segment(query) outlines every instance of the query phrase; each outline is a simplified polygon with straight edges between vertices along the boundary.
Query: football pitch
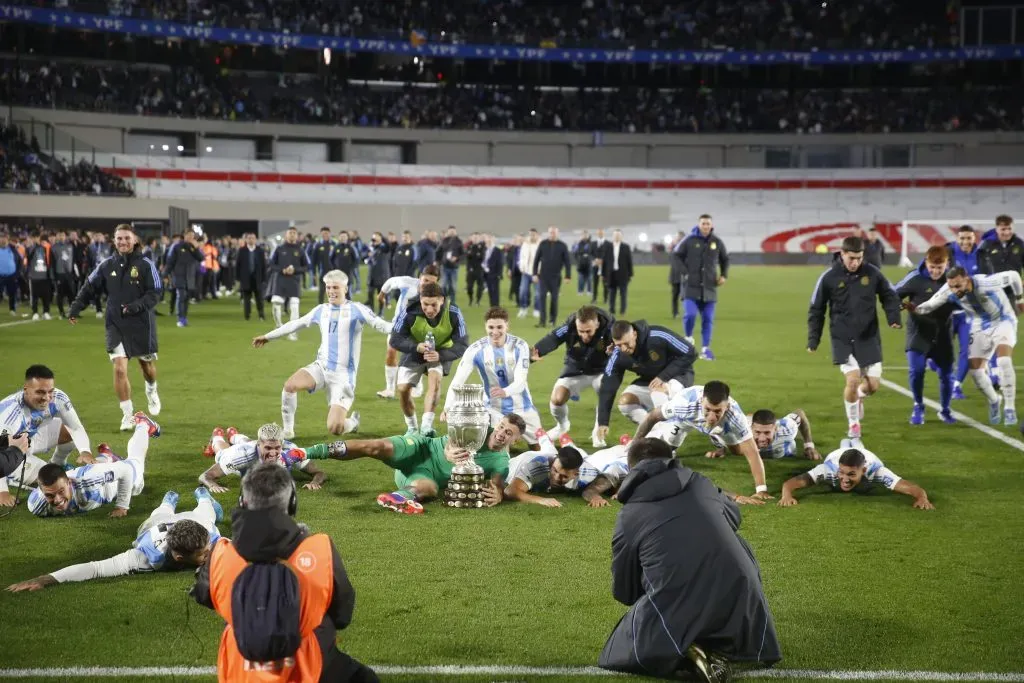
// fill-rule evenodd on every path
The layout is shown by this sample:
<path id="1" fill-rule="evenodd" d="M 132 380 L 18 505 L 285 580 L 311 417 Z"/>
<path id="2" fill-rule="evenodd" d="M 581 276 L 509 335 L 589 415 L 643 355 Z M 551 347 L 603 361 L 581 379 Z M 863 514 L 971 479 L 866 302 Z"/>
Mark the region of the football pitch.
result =
<path id="1" fill-rule="evenodd" d="M 756 551 L 785 657 L 771 679 L 1024 680 L 1024 506 L 1024 447 L 1015 428 L 994 427 L 1004 441 L 969 424 L 942 425 L 930 408 L 925 426 L 909 426 L 910 400 L 892 387 L 907 387 L 904 331 L 883 329 L 887 385 L 865 402 L 864 441 L 894 472 L 925 487 L 936 511 L 913 510 L 910 498 L 880 490 L 864 497 L 806 490 L 795 508 L 744 506 L 741 532 Z M 300 490 L 298 519 L 332 536 L 358 595 L 353 623 L 338 635 L 341 649 L 384 670 L 383 679 L 396 681 L 607 680 L 592 669 L 608 634 L 625 611 L 610 595 L 610 539 L 618 504 L 595 510 L 570 497 L 560 510 L 516 503 L 483 510 L 450 510 L 432 502 L 423 516 L 400 516 L 377 507 L 375 495 L 393 489 L 392 470 L 370 461 L 323 463 L 329 479 L 319 492 Z M 263 422 L 279 422 L 281 384 L 294 370 L 313 361 L 320 336 L 306 329 L 297 343 L 279 339 L 257 352 L 249 339 L 269 329 L 268 323 L 243 321 L 236 296 L 191 307 L 189 328 L 175 328 L 173 316 L 160 317 L 159 380 L 163 434 L 149 449 L 145 489 L 124 519 L 108 519 L 103 511 L 66 519 L 33 519 L 23 504 L 0 524 L 0 588 L 71 564 L 108 557 L 129 547 L 137 527 L 169 488 L 182 493 L 180 509 L 190 508 L 197 476 L 212 463 L 200 454 L 214 426 L 235 426 L 251 436 Z M 0 593 L 0 676 L 42 681 L 85 680 L 90 666 L 109 681 L 211 680 L 222 620 L 187 597 L 192 575 L 187 571 L 56 586 L 35 593 Z M 719 360 L 697 362 L 696 383 L 724 379 L 745 411 L 771 407 L 779 415 L 801 407 L 811 419 L 816 446 L 825 455 L 845 436 L 840 372 L 831 365 L 827 335 L 817 354 L 806 352 L 806 312 L 819 267 L 735 267 L 720 293 L 713 348 Z M 0 326 L 0 396 L 18 390 L 28 364 L 47 363 L 76 406 L 94 445 L 104 440 L 123 455 L 128 435 L 117 432 L 120 416 L 103 347 L 102 321 L 87 316 L 75 329 L 59 321 Z M 355 407 L 362 414 L 361 438 L 405 432 L 398 404 L 374 396 L 383 386 L 384 338 L 366 327 Z M 627 317 L 681 329 L 681 320 L 671 320 L 667 267 L 638 267 Z M 693 434 L 683 445 L 680 458 L 724 488 L 750 494 L 754 486 L 744 459 L 707 460 L 709 443 Z M 300 446 L 326 440 L 324 396 L 300 396 L 295 440 Z M 530 389 L 548 427 L 547 398 L 561 367 L 560 351 L 531 366 Z M 591 393 L 571 405 L 572 434 L 588 449 L 596 397 Z M 794 458 L 765 462 L 770 490 L 777 498 L 783 480 L 812 467 L 810 461 Z M 987 406 L 970 383 L 954 409 L 987 427 Z M 464 289 L 456 299 L 468 319 L 471 340 L 483 336 L 483 307 L 466 307 Z M 512 311 L 511 332 L 533 343 L 545 332 Z M 562 289 L 561 318 L 583 303 L 573 284 Z M 135 364 L 130 369 L 136 409 L 146 409 L 141 377 Z M 634 428 L 614 409 L 610 438 Z M 219 499 L 229 511 L 238 496 L 239 479 Z M 938 399 L 937 377 L 928 375 L 925 395 Z M 316 303 L 315 293 L 303 292 L 303 313 Z"/>

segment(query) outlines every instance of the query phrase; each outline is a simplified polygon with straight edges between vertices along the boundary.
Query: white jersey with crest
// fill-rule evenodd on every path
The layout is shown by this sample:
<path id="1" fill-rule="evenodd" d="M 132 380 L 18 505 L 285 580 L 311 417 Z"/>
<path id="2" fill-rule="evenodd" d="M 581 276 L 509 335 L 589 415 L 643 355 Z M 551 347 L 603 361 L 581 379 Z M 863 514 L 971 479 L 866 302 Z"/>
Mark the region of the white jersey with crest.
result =
<path id="1" fill-rule="evenodd" d="M 362 329 L 364 325 L 369 325 L 381 333 L 390 334 L 393 325 L 376 315 L 366 306 L 357 302 L 347 301 L 341 305 L 319 304 L 301 318 L 291 321 L 265 335 L 269 339 L 275 339 L 308 327 L 318 326 L 321 333 L 321 343 L 317 356 L 317 362 L 327 373 L 347 373 L 354 388 L 360 358 Z"/>
<path id="2" fill-rule="evenodd" d="M 666 421 L 679 425 L 685 433 L 698 432 L 708 436 L 716 447 L 733 446 L 753 438 L 746 417 L 738 403 L 730 396 L 729 401 L 729 408 L 716 425 L 712 428 L 707 427 L 702 405 L 704 385 L 696 385 L 685 389 L 663 404 L 661 409 Z"/>
<path id="3" fill-rule="evenodd" d="M 51 506 L 39 489 L 33 490 L 28 499 L 29 510 L 35 515 L 40 517 L 69 515 L 85 512 L 113 503 L 118 507 L 128 509 L 135 485 L 137 471 L 135 464 L 128 460 L 122 460 L 117 462 L 86 465 L 67 472 L 71 487 L 71 500 L 67 511 L 61 511 Z"/>
<path id="4" fill-rule="evenodd" d="M 797 443 L 796 439 L 802 421 L 797 413 L 790 413 L 776 421 L 776 430 L 774 438 L 767 448 L 758 449 L 762 458 L 776 459 L 795 456 L 797 452 Z"/>
<path id="5" fill-rule="evenodd" d="M 992 275 L 972 275 L 973 290 L 965 294 L 962 298 L 953 293 L 948 284 L 944 284 L 931 298 L 915 307 L 918 314 L 926 314 L 949 302 L 958 306 L 966 313 L 973 332 L 990 330 L 1001 322 L 1009 322 L 1016 325 L 1017 317 L 1013 305 L 1005 294 L 1004 288 L 1010 288 L 1018 298 L 1024 293 L 1024 288 L 1020 275 L 1012 270 Z"/>
<path id="6" fill-rule="evenodd" d="M 40 430 L 53 420 L 58 419 L 68 430 L 78 452 L 91 452 L 89 438 L 68 395 L 59 389 L 55 389 L 52 400 L 41 410 L 36 410 L 24 402 L 24 392 L 20 390 L 0 400 L 0 432 L 5 432 L 11 435 L 27 433 L 31 440 Z"/>
<path id="7" fill-rule="evenodd" d="M 399 296 L 396 304 L 392 321 L 393 323 L 401 312 L 405 311 L 407 306 L 419 298 L 419 288 L 420 282 L 418 278 L 406 276 L 396 276 L 388 279 L 381 287 L 380 292 L 385 295 L 389 295 L 393 292 L 398 292 Z"/>
<path id="8" fill-rule="evenodd" d="M 518 414 L 535 409 L 527 383 L 530 360 L 530 346 L 526 341 L 508 333 L 503 346 L 495 347 L 487 336 L 471 344 L 465 352 L 451 381 L 445 405 L 450 405 L 454 399 L 453 387 L 465 384 L 469 379 L 472 371 L 476 369 L 483 383 L 485 395 L 489 396 L 492 388 L 501 387 L 508 395 L 504 398 L 489 398 L 491 408 L 503 415 Z"/>
<path id="9" fill-rule="evenodd" d="M 248 469 L 259 463 L 258 441 L 255 440 L 236 444 L 217 452 L 215 456 L 215 461 L 225 475 L 236 475 L 243 476 Z M 282 443 L 281 462 L 289 471 L 293 468 L 302 471 L 309 465 L 310 461 L 305 458 L 305 450 L 298 447 L 292 442 L 285 440 Z"/>
<path id="10" fill-rule="evenodd" d="M 806 473 L 815 484 L 826 483 L 833 489 L 839 489 L 839 461 L 842 455 L 848 448 L 842 447 L 830 453 L 820 464 Z M 902 478 L 884 466 L 883 462 L 873 453 L 864 448 L 857 448 L 865 457 L 866 472 L 863 479 L 871 483 L 879 483 L 892 490 Z"/>

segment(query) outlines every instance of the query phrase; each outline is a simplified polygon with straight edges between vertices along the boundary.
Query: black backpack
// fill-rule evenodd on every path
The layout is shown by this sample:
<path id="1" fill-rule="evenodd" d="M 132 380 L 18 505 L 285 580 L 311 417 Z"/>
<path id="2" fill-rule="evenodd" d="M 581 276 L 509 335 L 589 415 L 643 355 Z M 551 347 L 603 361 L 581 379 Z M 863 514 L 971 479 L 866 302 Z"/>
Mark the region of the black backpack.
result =
<path id="1" fill-rule="evenodd" d="M 233 630 L 238 650 L 245 659 L 252 662 L 274 662 L 290 657 L 299 649 L 302 639 L 300 628 L 300 612 L 301 606 L 299 581 L 292 567 L 284 559 L 271 563 L 249 563 L 237 577 L 232 588 L 232 612 Z"/>

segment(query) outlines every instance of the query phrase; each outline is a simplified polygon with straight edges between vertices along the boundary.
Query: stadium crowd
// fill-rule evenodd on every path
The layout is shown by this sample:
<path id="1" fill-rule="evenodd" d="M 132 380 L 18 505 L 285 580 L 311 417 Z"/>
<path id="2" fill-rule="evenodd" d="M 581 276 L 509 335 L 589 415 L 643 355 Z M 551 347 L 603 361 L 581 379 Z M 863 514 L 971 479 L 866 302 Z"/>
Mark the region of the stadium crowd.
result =
<path id="1" fill-rule="evenodd" d="M 193 68 L 153 70 L 125 66 L 111 67 L 6 61 L 0 79 L 0 91 L 12 104 L 90 111 L 249 121 L 274 121 L 378 127 L 503 130 L 599 131 L 632 133 L 771 132 L 791 133 L 894 132 L 946 132 L 962 130 L 1019 130 L 1024 124 L 1024 90 L 1010 87 L 967 91 L 954 88 L 849 90 L 717 89 L 708 88 L 665 91 L 641 88 L 554 91 L 528 88 L 485 86 L 455 86 L 383 88 L 360 85 L 326 85 L 317 79 L 283 75 L 260 77 L 234 72 L 205 72 Z"/>
<path id="2" fill-rule="evenodd" d="M 0 123 L 0 191 L 12 191 L 38 193 L 71 193 L 117 195 L 133 195 L 133 190 L 120 178 L 109 174 L 85 159 L 70 164 L 42 152 L 37 138 L 27 139 L 22 129 L 16 126 Z"/>
<path id="3" fill-rule="evenodd" d="M 943 3 L 914 5 L 875 0 L 833 4 L 819 0 L 694 2 L 682 4 L 659 0 L 588 0 L 551 2 L 547 0 L 402 0 L 364 3 L 249 0 L 243 3 L 203 0 L 50 0 L 46 4 L 80 11 L 228 27 L 364 38 L 409 39 L 414 31 L 424 39 L 451 44 L 482 43 L 533 45 L 704 49 L 721 46 L 737 49 L 871 49 L 950 46 L 958 42 L 957 16 Z"/>

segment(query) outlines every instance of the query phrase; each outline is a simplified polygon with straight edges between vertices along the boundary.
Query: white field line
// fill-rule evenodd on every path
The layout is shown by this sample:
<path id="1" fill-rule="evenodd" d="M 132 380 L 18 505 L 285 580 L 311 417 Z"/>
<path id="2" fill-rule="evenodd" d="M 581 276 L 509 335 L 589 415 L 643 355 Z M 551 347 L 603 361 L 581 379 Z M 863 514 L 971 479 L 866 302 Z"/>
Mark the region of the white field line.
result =
<path id="1" fill-rule="evenodd" d="M 1024 442 L 988 425 L 982 423 L 958 411 L 952 410 L 952 414 L 958 421 L 974 428 L 991 437 L 1020 451 L 1024 452 Z M 883 378 L 879 381 L 884 386 L 911 399 L 913 395 L 910 390 L 889 380 Z M 941 404 L 931 399 L 925 398 L 924 404 L 937 411 L 941 409 Z"/>
<path id="2" fill-rule="evenodd" d="M 4 327 L 8 327 L 20 325 L 37 322 L 42 322 L 40 321 L 35 321 L 30 318 L 28 319 L 19 320 L 8 322 L 0 323 L 0 328 Z"/>
<path id="3" fill-rule="evenodd" d="M 1024 672 L 965 672 L 961 673 L 933 671 L 887 670 L 770 669 L 737 673 L 739 678 L 750 678 L 859 681 L 888 680 L 934 682 L 988 681 L 1003 683 L 1024 683 Z M 457 665 L 411 666 L 383 665 L 372 667 L 380 675 L 460 676 L 591 676 L 614 677 L 618 674 L 594 667 L 545 667 L 482 665 Z M 58 679 L 79 678 L 168 677 L 172 676 L 191 677 L 216 675 L 215 667 L 182 666 L 178 667 L 66 667 L 11 669 L 0 669 L 0 678 L 14 679 L 23 678 L 47 678 Z"/>

